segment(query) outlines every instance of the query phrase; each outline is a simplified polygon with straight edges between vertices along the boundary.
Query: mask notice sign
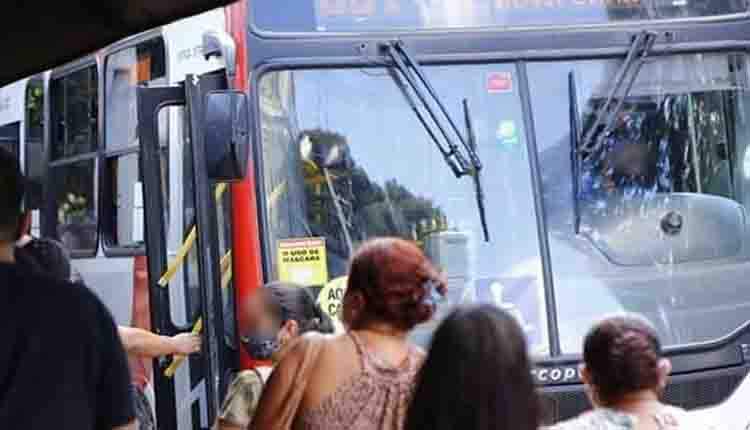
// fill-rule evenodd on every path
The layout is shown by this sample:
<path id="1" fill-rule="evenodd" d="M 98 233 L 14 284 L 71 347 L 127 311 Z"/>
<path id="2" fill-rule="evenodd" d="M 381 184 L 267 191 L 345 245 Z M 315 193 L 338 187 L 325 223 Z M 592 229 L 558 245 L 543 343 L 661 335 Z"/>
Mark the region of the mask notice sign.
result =
<path id="1" fill-rule="evenodd" d="M 492 94 L 509 93 L 513 91 L 513 80 L 511 72 L 492 72 L 487 75 L 487 91 Z"/>
<path id="2" fill-rule="evenodd" d="M 325 285 L 319 293 L 317 301 L 322 310 L 328 314 L 333 320 L 341 320 L 341 313 L 344 295 L 346 290 L 347 282 L 347 277 L 344 276 L 333 279 Z"/>
<path id="3" fill-rule="evenodd" d="M 328 280 L 325 238 L 300 238 L 279 240 L 277 258 L 279 281 L 289 282 L 308 287 L 313 286 L 323 286 Z"/>

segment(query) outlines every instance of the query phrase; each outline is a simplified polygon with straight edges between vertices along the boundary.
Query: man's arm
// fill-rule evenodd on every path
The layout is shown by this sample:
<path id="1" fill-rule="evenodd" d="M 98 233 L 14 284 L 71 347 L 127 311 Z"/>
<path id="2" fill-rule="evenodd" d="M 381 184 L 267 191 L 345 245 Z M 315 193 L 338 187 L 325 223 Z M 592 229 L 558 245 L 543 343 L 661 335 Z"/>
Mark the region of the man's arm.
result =
<path id="1" fill-rule="evenodd" d="M 149 331 L 137 328 L 122 326 L 118 326 L 118 332 L 124 346 L 126 353 L 138 356 L 153 358 L 169 355 L 187 355 L 199 352 L 201 345 L 201 339 L 199 335 L 190 333 L 179 334 L 173 337 L 157 335 Z"/>

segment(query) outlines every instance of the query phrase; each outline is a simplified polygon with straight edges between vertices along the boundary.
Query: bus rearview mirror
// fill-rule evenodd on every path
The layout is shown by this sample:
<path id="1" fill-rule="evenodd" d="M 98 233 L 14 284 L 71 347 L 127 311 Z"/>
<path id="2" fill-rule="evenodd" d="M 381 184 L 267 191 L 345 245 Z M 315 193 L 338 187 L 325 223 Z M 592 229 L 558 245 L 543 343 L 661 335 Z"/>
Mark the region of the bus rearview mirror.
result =
<path id="1" fill-rule="evenodd" d="M 244 92 L 229 90 L 211 92 L 207 94 L 205 106 L 205 141 L 207 165 L 209 178 L 216 181 L 224 182 L 241 180 L 247 174 L 250 148 L 250 136 L 248 98 Z"/>

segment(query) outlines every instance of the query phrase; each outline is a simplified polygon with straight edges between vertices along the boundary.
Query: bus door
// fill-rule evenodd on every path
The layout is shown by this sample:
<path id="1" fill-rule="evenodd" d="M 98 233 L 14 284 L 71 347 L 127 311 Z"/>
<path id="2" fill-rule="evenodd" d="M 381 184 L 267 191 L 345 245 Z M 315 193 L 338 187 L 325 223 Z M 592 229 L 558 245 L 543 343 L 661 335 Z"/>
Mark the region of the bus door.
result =
<path id="1" fill-rule="evenodd" d="M 237 355 L 231 353 L 230 342 L 225 342 L 225 305 L 222 300 L 222 288 L 231 276 L 231 253 L 222 254 L 220 250 L 219 229 L 225 223 L 217 210 L 216 197 L 222 195 L 228 183 L 244 176 L 247 167 L 248 147 L 248 113 L 246 95 L 228 90 L 224 74 L 208 74 L 203 76 L 187 75 L 184 83 L 173 86 L 138 87 L 138 132 L 140 141 L 148 266 L 152 324 L 155 332 L 168 336 L 191 329 L 202 334 L 203 346 L 200 356 L 191 361 L 191 385 L 196 398 L 189 400 L 187 405 L 177 404 L 173 376 L 182 359 L 155 362 L 155 388 L 159 428 L 178 429 L 178 417 L 188 406 L 195 415 L 197 400 L 199 419 L 192 421 L 192 428 L 209 428 L 214 421 Z M 158 142 L 157 117 L 160 110 L 172 106 L 184 106 L 184 117 L 191 170 L 183 176 L 192 181 L 195 221 L 174 261 L 168 262 L 166 243 L 167 229 L 163 208 L 162 177 Z M 201 305 L 199 317 L 192 321 L 192 327 L 176 327 L 170 317 L 169 281 L 193 245 L 196 252 Z M 193 366 L 198 367 L 196 379 Z"/>

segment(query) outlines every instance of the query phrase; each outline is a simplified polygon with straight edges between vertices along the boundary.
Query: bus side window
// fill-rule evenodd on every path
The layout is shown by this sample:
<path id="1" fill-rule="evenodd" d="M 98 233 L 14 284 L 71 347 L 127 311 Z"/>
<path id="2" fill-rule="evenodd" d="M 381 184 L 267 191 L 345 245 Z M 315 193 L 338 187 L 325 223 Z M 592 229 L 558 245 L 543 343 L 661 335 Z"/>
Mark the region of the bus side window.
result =
<path id="1" fill-rule="evenodd" d="M 129 250 L 128 255 L 137 252 L 144 243 L 144 210 L 137 130 L 137 86 L 143 84 L 162 84 L 165 80 L 165 53 L 163 40 L 157 37 L 113 53 L 106 58 L 104 69 L 105 82 L 104 135 L 105 159 L 102 189 L 106 191 L 102 195 L 102 230 L 105 253 L 112 249 Z M 158 116 L 162 163 L 163 198 L 167 220 L 169 204 L 167 124 L 168 108 L 162 110 Z"/>
<path id="2" fill-rule="evenodd" d="M 41 209 L 43 199 L 42 192 L 42 184 L 44 172 L 43 122 L 44 102 L 44 81 L 38 77 L 30 80 L 26 90 L 25 121 L 26 126 L 24 146 L 25 150 L 25 163 L 24 170 L 29 187 L 26 192 L 25 206 L 27 210 Z"/>
<path id="3" fill-rule="evenodd" d="M 15 122 L 7 125 L 0 126 L 0 148 L 18 157 L 19 153 L 19 128 L 20 122 Z"/>
<path id="4" fill-rule="evenodd" d="M 60 239 L 71 252 L 73 257 L 95 256 L 98 243 L 96 186 L 95 182 L 97 165 L 98 129 L 98 121 L 96 110 L 98 103 L 98 82 L 96 65 L 92 64 L 56 78 L 51 83 L 52 110 L 51 115 L 51 151 L 49 175 L 49 225 L 52 235 Z"/>

